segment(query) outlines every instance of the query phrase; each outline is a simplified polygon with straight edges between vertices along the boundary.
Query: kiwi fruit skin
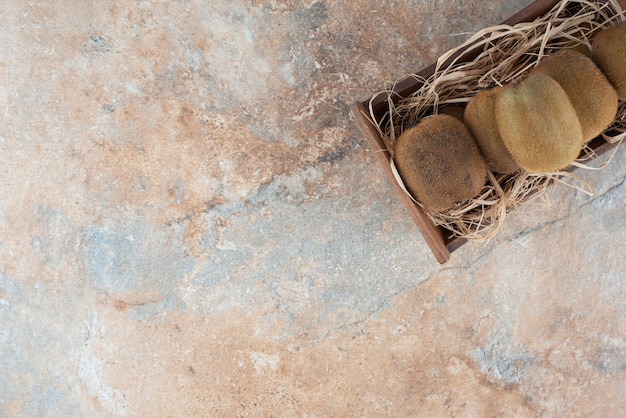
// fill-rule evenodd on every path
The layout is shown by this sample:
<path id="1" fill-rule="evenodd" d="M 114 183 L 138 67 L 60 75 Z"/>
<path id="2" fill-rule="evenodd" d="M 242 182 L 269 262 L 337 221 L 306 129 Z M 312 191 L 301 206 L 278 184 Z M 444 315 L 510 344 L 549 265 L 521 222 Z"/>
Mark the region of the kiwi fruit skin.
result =
<path id="1" fill-rule="evenodd" d="M 498 129 L 495 111 L 495 103 L 498 95 L 505 88 L 501 86 L 497 86 L 490 89 L 482 90 L 470 99 L 465 109 L 464 116 L 464 121 L 472 133 L 489 169 L 494 172 L 501 173 L 510 173 L 520 168 L 505 146 Z"/>
<path id="2" fill-rule="evenodd" d="M 462 121 L 464 120 L 464 113 L 465 109 L 461 106 L 459 105 L 454 104 L 450 105 L 446 105 L 438 108 L 438 113 L 445 114 L 452 116 Z"/>
<path id="3" fill-rule="evenodd" d="M 557 171 L 565 167 L 577 158 L 583 143 L 582 129 L 575 110 L 563 88 L 556 81 L 544 74 L 538 72 L 532 73 L 518 84 L 506 87 L 496 98 L 496 117 L 502 140 L 512 156 L 521 167 L 530 173 L 540 173 Z"/>
<path id="4" fill-rule="evenodd" d="M 565 47 L 572 51 L 576 52 L 582 55 L 590 58 L 591 56 L 591 51 L 588 45 L 584 43 L 580 42 L 582 43 L 572 43 Z"/>
<path id="5" fill-rule="evenodd" d="M 614 120 L 618 109 L 618 99 L 617 94 L 611 84 L 602 72 L 591 59 L 572 50 L 564 49 L 542 60 L 532 71 L 542 73 L 557 81 L 565 91 L 571 103 L 574 107 L 583 131 L 583 139 L 585 143 L 600 135 Z"/>
<path id="6" fill-rule="evenodd" d="M 439 114 L 421 120 L 418 124 L 402 133 L 396 142 L 394 149 L 394 162 L 405 186 L 412 196 L 430 210 L 439 211 L 451 208 L 456 202 L 474 197 L 479 194 L 486 182 L 486 165 L 470 132 L 463 122 L 452 116 L 444 114 Z"/>
<path id="7" fill-rule="evenodd" d="M 587 22 L 583 22 L 579 25 L 579 29 L 571 35 L 582 39 L 577 40 L 569 39 L 564 37 L 559 40 L 564 43 L 563 47 L 579 53 L 590 58 L 591 57 L 590 40 L 595 35 L 595 31 L 591 23 Z M 587 42 L 582 41 L 582 40 L 586 33 Z"/>
<path id="8" fill-rule="evenodd" d="M 597 33 L 594 38 L 592 44 L 592 59 L 604 73 L 615 89 L 620 99 L 626 102 L 626 22 L 621 24 L 609 27 Z"/>

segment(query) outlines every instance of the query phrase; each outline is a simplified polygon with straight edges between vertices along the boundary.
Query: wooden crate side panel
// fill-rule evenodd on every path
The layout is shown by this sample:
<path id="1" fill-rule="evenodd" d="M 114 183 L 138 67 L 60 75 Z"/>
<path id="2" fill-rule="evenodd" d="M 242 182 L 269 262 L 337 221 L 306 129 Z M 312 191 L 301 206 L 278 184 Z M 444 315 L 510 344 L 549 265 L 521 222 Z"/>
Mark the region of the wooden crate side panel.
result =
<path id="1" fill-rule="evenodd" d="M 436 228 L 426 214 L 405 193 L 395 179 L 389 163 L 390 155 L 378 132 L 367 115 L 368 113 L 362 103 L 356 103 L 351 106 L 350 111 L 356 123 L 366 139 L 381 166 L 393 185 L 394 189 L 419 229 L 428 245 L 438 261 L 443 264 L 448 261 L 450 257 L 450 253 L 447 248 L 444 241 L 443 232 L 440 228 Z"/>

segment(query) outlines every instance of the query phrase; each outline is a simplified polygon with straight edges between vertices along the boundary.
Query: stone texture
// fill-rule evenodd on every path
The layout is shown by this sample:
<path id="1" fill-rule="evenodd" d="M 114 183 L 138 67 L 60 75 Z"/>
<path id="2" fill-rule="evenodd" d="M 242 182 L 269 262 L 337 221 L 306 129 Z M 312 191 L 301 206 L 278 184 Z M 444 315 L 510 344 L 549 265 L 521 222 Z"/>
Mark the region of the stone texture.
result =
<path id="1" fill-rule="evenodd" d="M 530 1 L 329 2 L 325 1 L 166 1 L 67 2 L 9 1 L 0 10 L 0 144 L 3 185 L 0 195 L 0 416 L 516 416 L 625 416 L 626 383 L 625 156 L 623 145 L 605 171 L 576 173 L 596 191 L 593 197 L 563 186 L 511 214 L 502 233 L 488 244 L 465 244 L 446 265 L 438 266 L 347 113 L 350 102 L 365 98 L 402 75 L 425 66 L 472 31 L 505 19 Z"/>

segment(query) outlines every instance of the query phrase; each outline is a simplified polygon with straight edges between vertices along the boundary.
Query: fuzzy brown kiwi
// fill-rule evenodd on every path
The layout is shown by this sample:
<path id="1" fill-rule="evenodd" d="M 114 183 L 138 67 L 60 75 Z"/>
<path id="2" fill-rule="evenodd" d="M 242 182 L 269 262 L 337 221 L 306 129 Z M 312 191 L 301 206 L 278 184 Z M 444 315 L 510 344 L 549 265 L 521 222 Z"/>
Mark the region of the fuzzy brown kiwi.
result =
<path id="1" fill-rule="evenodd" d="M 438 112 L 442 114 L 446 114 L 454 117 L 462 121 L 464 120 L 464 108 L 459 105 L 454 104 L 450 105 L 447 105 L 443 106 L 438 109 Z"/>
<path id="2" fill-rule="evenodd" d="M 595 34 L 593 26 L 588 22 L 582 22 L 579 26 L 578 30 L 574 31 L 571 35 L 574 39 L 565 37 L 559 38 L 559 41 L 563 43 L 562 48 L 567 48 L 571 50 L 579 53 L 588 57 L 591 57 L 591 52 L 589 40 L 592 39 Z M 582 41 L 584 37 L 588 38 L 586 42 Z"/>
<path id="3" fill-rule="evenodd" d="M 626 102 L 626 22 L 621 24 L 609 27 L 597 33 L 592 42 L 592 59 L 604 73 L 615 89 L 620 99 Z"/>
<path id="4" fill-rule="evenodd" d="M 587 57 L 591 57 L 591 51 L 588 45 L 584 43 L 581 43 L 573 42 L 569 44 L 564 47 L 568 49 L 583 55 Z"/>
<path id="5" fill-rule="evenodd" d="M 500 133 L 506 147 L 520 166 L 529 172 L 539 173 L 557 171 L 569 165 L 579 154 L 582 142 L 582 129 L 573 106 L 563 88 L 553 78 L 538 72 L 530 74 L 518 84 L 506 87 L 496 99 L 496 117 Z"/>
<path id="6" fill-rule="evenodd" d="M 583 141 L 588 142 L 599 135 L 614 121 L 618 108 L 618 99 L 617 94 L 611 84 L 602 72 L 591 59 L 572 50 L 562 50 L 542 60 L 532 71 L 544 74 L 557 81 L 564 90 L 575 109 L 583 132 Z"/>
<path id="7" fill-rule="evenodd" d="M 497 96 L 504 88 L 501 86 L 497 86 L 490 89 L 481 91 L 470 99 L 465 109 L 464 116 L 464 122 L 472 133 L 489 169 L 494 172 L 503 173 L 510 173 L 518 169 L 519 166 L 509 152 L 503 142 L 498 129 L 495 112 L 495 104 Z"/>
<path id="8" fill-rule="evenodd" d="M 444 210 L 453 206 L 456 202 L 476 196 L 482 189 L 486 182 L 486 166 L 470 132 L 463 122 L 450 115 L 440 114 L 421 120 L 417 125 L 405 131 L 398 139 L 394 148 L 394 159 L 396 167 L 407 189 L 415 199 L 431 210 Z"/>

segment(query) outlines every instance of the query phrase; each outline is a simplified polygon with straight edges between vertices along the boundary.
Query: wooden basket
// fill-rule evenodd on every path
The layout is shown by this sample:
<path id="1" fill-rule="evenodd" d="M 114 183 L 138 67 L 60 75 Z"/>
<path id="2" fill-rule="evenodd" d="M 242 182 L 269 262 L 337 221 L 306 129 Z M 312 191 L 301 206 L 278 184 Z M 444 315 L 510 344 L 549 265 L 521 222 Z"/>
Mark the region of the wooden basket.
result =
<path id="1" fill-rule="evenodd" d="M 463 245 L 468 240 L 450 235 L 442 226 L 436 226 L 424 211 L 406 193 L 396 179 L 389 163 L 391 155 L 370 116 L 370 109 L 375 120 L 380 121 L 388 109 L 389 93 L 380 93 L 362 102 L 356 102 L 351 105 L 350 112 L 361 132 L 369 144 L 372 150 L 398 195 L 422 234 L 437 260 L 442 264 L 448 261 L 451 253 Z M 434 62 L 429 66 L 415 73 L 419 77 L 409 76 L 401 80 L 394 85 L 393 92 L 394 101 L 407 97 L 418 90 L 423 84 L 419 79 L 426 79 L 434 74 L 436 66 Z M 561 0 L 537 0 L 502 23 L 513 26 L 518 23 L 532 21 L 550 11 Z M 468 52 L 469 48 L 459 50 L 438 68 L 446 68 L 455 59 L 467 63 L 476 57 L 476 53 Z M 604 153 L 616 145 L 608 142 L 601 138 L 597 138 L 588 145 L 599 155 Z M 617 0 L 622 9 L 626 11 L 626 0 Z"/>

